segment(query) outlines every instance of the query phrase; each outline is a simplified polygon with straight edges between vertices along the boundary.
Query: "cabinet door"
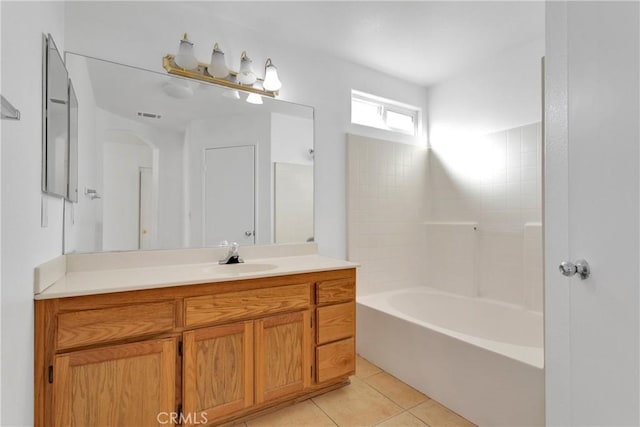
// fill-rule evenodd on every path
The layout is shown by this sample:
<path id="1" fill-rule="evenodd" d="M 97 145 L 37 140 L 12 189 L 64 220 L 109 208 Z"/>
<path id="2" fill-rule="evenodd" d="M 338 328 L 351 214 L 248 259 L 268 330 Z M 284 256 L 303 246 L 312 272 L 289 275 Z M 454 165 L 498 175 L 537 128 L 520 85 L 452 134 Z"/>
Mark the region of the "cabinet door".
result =
<path id="1" fill-rule="evenodd" d="M 248 321 L 215 327 L 205 328 L 184 333 L 183 356 L 183 412 L 210 421 L 239 411 L 253 404 L 253 321 Z"/>
<path id="2" fill-rule="evenodd" d="M 255 324 L 256 338 L 256 402 L 259 403 L 295 393 L 309 387 L 311 383 L 311 335 L 310 312 L 308 311 L 270 317 L 265 319 L 256 320 Z"/>
<path id="3" fill-rule="evenodd" d="M 54 362 L 54 379 L 53 390 L 54 426 L 159 426 L 175 411 L 175 387 L 176 339 L 170 338 L 128 344 L 103 347 L 56 356 Z"/>

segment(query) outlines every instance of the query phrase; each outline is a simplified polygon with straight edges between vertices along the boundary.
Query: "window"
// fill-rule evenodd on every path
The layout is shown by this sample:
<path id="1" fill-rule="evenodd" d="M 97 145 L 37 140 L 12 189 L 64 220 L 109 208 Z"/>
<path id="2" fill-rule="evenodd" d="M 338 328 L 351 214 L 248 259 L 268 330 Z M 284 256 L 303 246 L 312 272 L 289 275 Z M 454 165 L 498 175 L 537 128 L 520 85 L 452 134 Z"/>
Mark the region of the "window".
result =
<path id="1" fill-rule="evenodd" d="M 361 92 L 352 90 L 351 97 L 351 123 L 356 124 L 383 129 L 415 136 L 418 134 L 418 127 L 419 123 L 420 109 L 415 107 Z"/>

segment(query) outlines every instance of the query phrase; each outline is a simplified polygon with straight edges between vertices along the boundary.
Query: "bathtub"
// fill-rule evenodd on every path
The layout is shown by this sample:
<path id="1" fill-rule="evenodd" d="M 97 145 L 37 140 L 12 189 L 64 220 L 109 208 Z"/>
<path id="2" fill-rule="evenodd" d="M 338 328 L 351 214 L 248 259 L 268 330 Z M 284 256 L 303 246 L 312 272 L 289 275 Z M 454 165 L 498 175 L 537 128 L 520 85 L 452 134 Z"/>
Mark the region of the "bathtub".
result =
<path id="1" fill-rule="evenodd" d="M 357 349 L 361 356 L 473 422 L 481 426 L 544 426 L 543 320 L 541 313 L 526 311 L 516 306 L 484 299 L 459 296 L 421 287 L 357 297 Z"/>

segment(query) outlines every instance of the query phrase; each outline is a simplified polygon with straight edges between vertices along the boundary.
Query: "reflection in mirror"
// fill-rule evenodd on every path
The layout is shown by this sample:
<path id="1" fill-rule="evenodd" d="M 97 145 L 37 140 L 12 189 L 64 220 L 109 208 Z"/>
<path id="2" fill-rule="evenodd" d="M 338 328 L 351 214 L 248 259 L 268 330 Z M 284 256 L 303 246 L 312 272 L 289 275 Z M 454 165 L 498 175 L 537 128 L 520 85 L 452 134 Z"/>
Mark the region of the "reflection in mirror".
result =
<path id="1" fill-rule="evenodd" d="M 74 88 L 71 80 L 70 79 L 68 85 L 69 109 L 68 116 L 69 124 L 68 128 L 69 136 L 69 152 L 68 156 L 69 160 L 68 165 L 68 188 L 67 199 L 72 202 L 78 202 L 78 172 L 77 168 L 78 144 L 78 103 Z"/>
<path id="2" fill-rule="evenodd" d="M 223 240 L 236 241 L 242 245 L 313 241 L 313 123 L 313 108 L 268 98 L 260 106 L 246 103 L 247 94 L 240 93 L 240 100 L 230 89 L 104 61 L 67 52 L 66 61 L 78 100 L 78 203 L 65 221 L 65 252 L 85 252 L 215 246 Z M 300 180 L 300 185 L 292 185 L 291 180 Z M 293 232 L 286 233 L 288 222 Z"/>
<path id="3" fill-rule="evenodd" d="M 46 84 L 43 85 L 43 156 L 42 191 L 54 195 L 62 197 L 67 197 L 68 133 L 68 77 L 64 62 L 50 34 L 43 39 L 44 46 L 43 73 Z"/>

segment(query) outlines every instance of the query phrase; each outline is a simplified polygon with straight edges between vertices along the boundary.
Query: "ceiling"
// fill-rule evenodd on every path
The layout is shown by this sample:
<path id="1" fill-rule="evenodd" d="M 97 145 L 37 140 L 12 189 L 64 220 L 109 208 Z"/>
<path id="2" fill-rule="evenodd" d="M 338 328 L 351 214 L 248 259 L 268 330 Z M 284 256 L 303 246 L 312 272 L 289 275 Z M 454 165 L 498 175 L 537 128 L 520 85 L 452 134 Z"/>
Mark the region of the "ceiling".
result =
<path id="1" fill-rule="evenodd" d="M 544 37 L 544 1 L 514 1 L 500 2 L 478 1 L 465 2 L 451 1 L 400 1 L 372 2 L 358 1 L 234 2 L 213 2 L 196 2 L 191 6 L 243 27 L 259 31 L 270 28 L 270 37 L 309 49 L 315 49 L 386 73 L 423 86 L 429 86 L 457 73 L 476 62 L 490 58 L 502 51 Z"/>

